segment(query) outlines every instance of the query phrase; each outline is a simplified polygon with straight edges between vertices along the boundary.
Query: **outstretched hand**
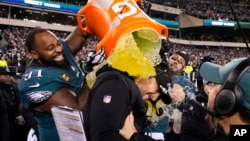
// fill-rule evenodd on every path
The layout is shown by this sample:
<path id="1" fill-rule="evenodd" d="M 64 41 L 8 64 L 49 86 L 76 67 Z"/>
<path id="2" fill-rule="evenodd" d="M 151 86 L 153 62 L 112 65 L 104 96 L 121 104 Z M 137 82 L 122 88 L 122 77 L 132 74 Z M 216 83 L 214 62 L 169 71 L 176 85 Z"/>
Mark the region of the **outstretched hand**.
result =
<path id="1" fill-rule="evenodd" d="M 84 70 L 86 73 L 91 72 L 93 69 L 93 67 L 101 63 L 105 60 L 105 52 L 103 47 L 97 52 L 93 51 L 89 51 L 87 55 L 87 59 L 86 64 Z"/>
<path id="2" fill-rule="evenodd" d="M 119 130 L 119 134 L 121 135 L 128 140 L 130 140 L 131 136 L 135 133 L 137 132 L 137 131 L 134 125 L 134 117 L 132 113 L 132 111 L 127 117 L 124 123 L 123 128 Z"/>
<path id="3" fill-rule="evenodd" d="M 181 85 L 174 83 L 172 88 L 169 90 L 168 91 L 170 96 L 172 100 L 172 104 L 173 103 L 183 102 L 185 99 L 186 94 L 185 93 Z"/>

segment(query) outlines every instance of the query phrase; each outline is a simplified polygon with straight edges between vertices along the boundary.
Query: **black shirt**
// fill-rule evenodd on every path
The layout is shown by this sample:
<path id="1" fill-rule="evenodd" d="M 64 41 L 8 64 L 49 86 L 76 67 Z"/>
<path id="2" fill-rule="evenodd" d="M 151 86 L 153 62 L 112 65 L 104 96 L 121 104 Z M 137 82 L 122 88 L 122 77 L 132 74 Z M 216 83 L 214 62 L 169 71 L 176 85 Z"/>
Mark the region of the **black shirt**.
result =
<path id="1" fill-rule="evenodd" d="M 97 74 L 97 78 L 96 82 L 94 86 L 91 90 L 84 114 L 85 120 L 85 125 L 86 135 L 89 141 L 126 141 L 126 139 L 122 137 L 119 133 L 119 129 L 121 129 L 127 116 L 130 112 L 132 110 L 134 117 L 136 126 L 138 131 L 140 131 L 142 127 L 145 120 L 145 116 L 146 108 L 139 89 L 133 81 L 128 75 L 124 73 L 106 66 L 100 70 Z"/>

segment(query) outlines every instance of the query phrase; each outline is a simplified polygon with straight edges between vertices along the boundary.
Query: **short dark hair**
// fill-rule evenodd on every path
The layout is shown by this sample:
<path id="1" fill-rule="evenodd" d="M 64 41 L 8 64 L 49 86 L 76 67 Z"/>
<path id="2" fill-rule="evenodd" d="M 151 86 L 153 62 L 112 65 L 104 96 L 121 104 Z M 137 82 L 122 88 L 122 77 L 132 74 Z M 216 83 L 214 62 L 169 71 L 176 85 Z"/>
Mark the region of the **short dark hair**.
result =
<path id="1" fill-rule="evenodd" d="M 25 44 L 26 47 L 28 52 L 32 51 L 36 45 L 36 41 L 35 36 L 39 33 L 41 33 L 46 31 L 48 30 L 38 27 L 33 29 L 32 29 L 29 33 L 26 39 Z"/>

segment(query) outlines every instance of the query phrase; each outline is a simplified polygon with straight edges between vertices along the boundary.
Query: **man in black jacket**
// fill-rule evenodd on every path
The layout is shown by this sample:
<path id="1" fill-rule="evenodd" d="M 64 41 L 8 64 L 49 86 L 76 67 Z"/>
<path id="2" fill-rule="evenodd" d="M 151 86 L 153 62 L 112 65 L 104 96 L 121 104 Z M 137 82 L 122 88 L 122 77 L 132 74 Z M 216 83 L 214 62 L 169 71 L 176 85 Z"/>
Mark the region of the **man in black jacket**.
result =
<path id="1" fill-rule="evenodd" d="M 26 141 L 28 132 L 32 127 L 37 132 L 37 125 L 33 115 L 32 115 L 30 111 L 22 107 L 17 86 L 18 84 L 18 77 L 16 77 L 15 72 L 9 70 L 9 68 L 5 66 L 1 66 L 0 69 L 0 107 L 1 111 L 0 122 L 0 139 L 4 141 Z M 38 133 L 36 132 L 36 136 Z"/>
<path id="2" fill-rule="evenodd" d="M 107 65 L 105 66 L 97 72 L 97 79 L 95 84 L 90 93 L 85 112 L 84 114 L 85 118 L 85 129 L 88 141 L 126 141 L 118 132 L 123 125 L 123 123 L 126 117 L 130 112 L 132 110 L 134 114 L 137 125 L 138 130 L 140 130 L 145 120 L 145 112 L 146 110 L 144 102 L 141 96 L 140 91 L 133 81 L 133 79 L 122 72 L 114 69 Z"/>
<path id="3" fill-rule="evenodd" d="M 10 125 L 5 129 L 4 127 L 5 133 L 4 137 L 5 135 L 7 141 L 14 141 L 17 139 L 21 139 L 17 137 L 19 136 L 18 132 L 19 126 L 16 121 L 16 118 L 20 115 L 19 110 L 20 100 L 17 89 L 17 85 L 16 85 L 12 82 L 12 78 L 11 78 L 14 74 L 14 73 L 10 71 L 8 67 L 2 67 L 1 65 L 0 70 L 0 94 L 2 97 L 4 102 L 3 105 L 6 105 L 2 108 L 6 107 L 5 108 L 4 112 L 6 109 L 7 118 L 8 119 L 5 124 L 7 127 L 7 123 Z M 3 115 L 5 119 L 6 115 L 5 115 Z"/>
<path id="4" fill-rule="evenodd" d="M 133 40 L 133 34 L 125 34 L 117 45 L 112 51 L 105 64 L 104 63 L 98 67 L 99 70 L 95 73 L 96 77 L 94 85 L 91 89 L 84 114 L 85 118 L 85 128 L 86 134 L 88 141 L 127 141 L 124 137 L 119 134 L 119 129 L 121 129 L 125 120 L 127 116 L 132 110 L 135 120 L 135 124 L 137 131 L 141 131 L 144 126 L 146 118 L 145 114 L 146 110 L 145 103 L 142 98 L 142 89 L 138 87 L 137 83 L 145 83 L 144 87 L 148 87 L 150 83 L 143 81 L 156 75 L 153 62 L 158 57 L 153 55 L 148 58 L 140 49 Z M 89 81 L 88 76 L 91 76 L 92 72 L 86 77 L 88 83 Z M 154 49 L 155 52 L 151 52 L 156 54 L 158 53 Z M 126 44 L 129 42 L 131 44 Z"/>
<path id="5" fill-rule="evenodd" d="M 133 135 L 132 140 L 143 140 L 145 141 L 150 140 L 154 140 L 148 136 L 141 134 L 141 129 L 147 127 L 146 116 L 146 110 L 145 103 L 141 97 L 148 96 L 152 96 L 153 94 L 160 93 L 161 99 L 167 103 L 171 102 L 170 96 L 165 92 L 167 88 L 166 77 L 162 82 L 156 78 L 152 77 L 148 79 L 144 79 L 134 78 L 129 76 L 124 72 L 115 69 L 108 65 L 106 65 L 97 72 L 97 78 L 95 84 L 91 90 L 89 97 L 84 115 L 85 117 L 85 129 L 88 141 L 126 141 L 125 136 L 121 136 L 118 132 L 123 126 L 125 120 L 127 116 L 132 111 L 134 117 L 136 132 L 137 130 L 140 134 Z M 160 74 L 168 74 L 163 70 L 158 74 L 164 77 Z"/>
<path id="6" fill-rule="evenodd" d="M 0 119 L 0 140 L 3 141 L 7 141 L 7 140 L 9 137 L 9 124 L 7 110 L 6 106 L 2 93 L 0 93 L 0 114 L 1 112 Z"/>

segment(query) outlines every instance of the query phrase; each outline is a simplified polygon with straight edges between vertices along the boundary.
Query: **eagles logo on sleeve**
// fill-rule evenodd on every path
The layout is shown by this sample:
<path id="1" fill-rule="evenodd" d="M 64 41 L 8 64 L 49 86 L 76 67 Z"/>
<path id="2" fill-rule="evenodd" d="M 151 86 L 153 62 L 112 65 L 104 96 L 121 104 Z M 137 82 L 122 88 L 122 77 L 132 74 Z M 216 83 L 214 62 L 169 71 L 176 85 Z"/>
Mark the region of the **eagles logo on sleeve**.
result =
<path id="1" fill-rule="evenodd" d="M 34 91 L 36 92 L 32 92 L 25 95 L 30 99 L 30 101 L 34 103 L 38 103 L 42 102 L 52 96 L 52 92 L 50 91 Z"/>

